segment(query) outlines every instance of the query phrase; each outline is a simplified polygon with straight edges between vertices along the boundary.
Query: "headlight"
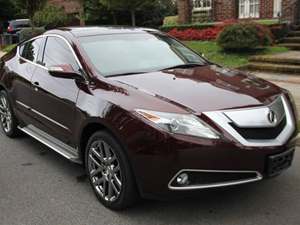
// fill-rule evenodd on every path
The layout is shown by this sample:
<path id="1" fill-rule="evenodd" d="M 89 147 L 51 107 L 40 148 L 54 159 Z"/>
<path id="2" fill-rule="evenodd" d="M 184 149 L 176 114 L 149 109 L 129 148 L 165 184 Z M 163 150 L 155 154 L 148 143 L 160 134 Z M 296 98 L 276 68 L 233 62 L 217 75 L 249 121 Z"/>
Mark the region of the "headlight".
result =
<path id="1" fill-rule="evenodd" d="M 165 131 L 176 134 L 180 134 L 212 139 L 219 139 L 220 137 L 218 133 L 212 128 L 204 122 L 197 118 L 196 116 L 187 114 L 180 114 L 160 112 L 144 110 L 137 109 L 136 112 L 147 120 L 153 123 Z"/>

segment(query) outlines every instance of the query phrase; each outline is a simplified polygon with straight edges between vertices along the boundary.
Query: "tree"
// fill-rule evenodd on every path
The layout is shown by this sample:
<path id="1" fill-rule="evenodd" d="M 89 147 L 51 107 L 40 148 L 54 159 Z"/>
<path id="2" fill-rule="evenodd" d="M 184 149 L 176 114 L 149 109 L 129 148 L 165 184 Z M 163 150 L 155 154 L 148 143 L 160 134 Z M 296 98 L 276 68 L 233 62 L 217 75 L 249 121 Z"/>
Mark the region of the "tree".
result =
<path id="1" fill-rule="evenodd" d="M 157 0 L 100 0 L 100 2 L 104 5 L 110 10 L 114 11 L 115 10 L 122 10 L 130 12 L 132 26 L 136 26 L 136 12 L 140 10 L 147 5 L 156 4 Z"/>
<path id="2" fill-rule="evenodd" d="M 0 20 L 5 20 L 12 19 L 14 16 L 16 12 L 15 6 L 11 0 L 0 0 Z"/>
<path id="3" fill-rule="evenodd" d="M 15 0 L 16 8 L 20 11 L 24 11 L 24 13 L 28 15 L 31 19 L 33 17 L 35 12 L 42 9 L 44 6 L 46 2 L 46 0 Z"/>
<path id="4" fill-rule="evenodd" d="M 68 23 L 69 22 L 68 17 L 65 12 L 64 9 L 49 4 L 41 10 L 35 12 L 35 13 L 32 19 L 34 25 L 40 27 L 45 27 L 45 29 L 52 29 L 63 26 L 66 26 Z"/>

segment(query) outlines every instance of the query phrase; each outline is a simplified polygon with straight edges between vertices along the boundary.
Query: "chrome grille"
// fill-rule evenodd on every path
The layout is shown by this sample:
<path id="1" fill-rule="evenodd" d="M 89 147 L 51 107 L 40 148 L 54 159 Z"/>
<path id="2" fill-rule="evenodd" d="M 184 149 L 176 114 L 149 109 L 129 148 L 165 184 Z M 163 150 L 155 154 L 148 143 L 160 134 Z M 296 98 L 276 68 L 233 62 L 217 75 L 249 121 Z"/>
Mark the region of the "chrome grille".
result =
<path id="1" fill-rule="evenodd" d="M 267 106 L 243 109 L 208 112 L 203 113 L 225 130 L 240 143 L 246 146 L 277 146 L 282 145 L 291 137 L 295 130 L 295 123 L 292 114 L 291 108 L 285 96 L 283 95 Z"/>

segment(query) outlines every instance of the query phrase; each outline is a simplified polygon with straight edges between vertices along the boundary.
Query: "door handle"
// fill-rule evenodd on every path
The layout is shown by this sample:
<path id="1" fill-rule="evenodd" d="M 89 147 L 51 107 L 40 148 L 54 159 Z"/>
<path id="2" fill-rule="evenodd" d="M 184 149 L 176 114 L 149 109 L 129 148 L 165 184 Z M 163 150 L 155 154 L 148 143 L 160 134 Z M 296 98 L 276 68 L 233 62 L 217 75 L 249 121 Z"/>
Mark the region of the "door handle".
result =
<path id="1" fill-rule="evenodd" d="M 39 85 L 40 87 L 39 82 L 35 82 L 33 83 L 34 91 L 38 91 L 39 89 Z"/>

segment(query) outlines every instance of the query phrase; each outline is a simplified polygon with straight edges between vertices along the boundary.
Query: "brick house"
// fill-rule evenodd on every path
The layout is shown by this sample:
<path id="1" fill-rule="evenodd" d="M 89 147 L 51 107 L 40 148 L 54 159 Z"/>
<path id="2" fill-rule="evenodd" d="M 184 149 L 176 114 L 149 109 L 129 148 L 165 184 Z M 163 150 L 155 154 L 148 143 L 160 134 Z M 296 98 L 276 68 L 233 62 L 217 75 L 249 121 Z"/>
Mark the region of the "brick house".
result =
<path id="1" fill-rule="evenodd" d="M 179 19 L 179 23 L 185 23 L 191 21 L 191 19 L 197 20 L 197 18 L 201 18 L 205 17 L 206 20 L 215 21 L 220 21 L 234 19 L 266 19 L 279 18 L 293 22 L 293 23 L 300 22 L 300 0 L 177 0 Z"/>
<path id="2" fill-rule="evenodd" d="M 62 7 L 68 15 L 73 15 L 73 20 L 71 21 L 71 25 L 84 25 L 84 21 L 82 18 L 83 9 L 82 2 L 84 1 L 78 0 L 48 0 L 48 4 L 54 5 L 60 7 Z"/>

